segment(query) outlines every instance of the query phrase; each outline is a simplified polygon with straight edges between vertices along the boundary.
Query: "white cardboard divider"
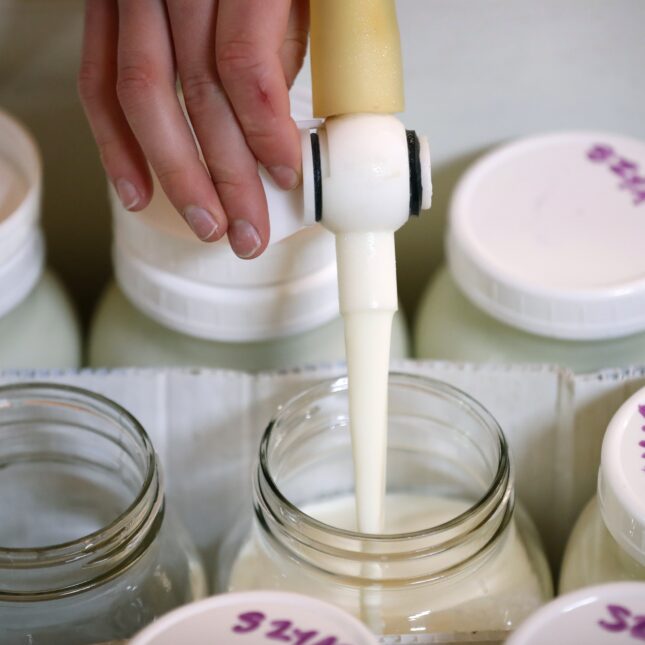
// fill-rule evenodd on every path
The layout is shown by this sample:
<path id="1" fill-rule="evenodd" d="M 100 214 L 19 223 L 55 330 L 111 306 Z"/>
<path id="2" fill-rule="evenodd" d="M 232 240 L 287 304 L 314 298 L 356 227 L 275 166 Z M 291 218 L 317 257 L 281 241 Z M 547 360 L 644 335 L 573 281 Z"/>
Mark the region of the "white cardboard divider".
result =
<path id="1" fill-rule="evenodd" d="M 30 371 L 0 373 L 0 384 L 22 381 L 53 381 L 87 388 L 117 401 L 137 417 L 152 439 L 164 469 L 168 498 L 194 537 L 212 574 L 218 542 L 239 516 L 251 509 L 251 474 L 261 435 L 279 404 L 315 382 L 343 374 L 344 365 L 331 365 L 286 372 L 251 374 L 217 370 L 194 369 L 87 371 L 74 372 Z M 519 499 L 535 520 L 553 565 L 557 567 L 569 531 L 583 505 L 594 494 L 602 439 L 608 421 L 624 400 L 645 384 L 645 369 L 613 370 L 578 376 L 553 366 L 500 366 L 408 361 L 393 363 L 395 371 L 421 374 L 454 384 L 481 402 L 499 422 L 510 444 Z M 383 642 L 412 643 L 458 642 L 436 636 L 388 639 Z M 495 642 L 495 635 L 472 635 L 473 642 Z"/>

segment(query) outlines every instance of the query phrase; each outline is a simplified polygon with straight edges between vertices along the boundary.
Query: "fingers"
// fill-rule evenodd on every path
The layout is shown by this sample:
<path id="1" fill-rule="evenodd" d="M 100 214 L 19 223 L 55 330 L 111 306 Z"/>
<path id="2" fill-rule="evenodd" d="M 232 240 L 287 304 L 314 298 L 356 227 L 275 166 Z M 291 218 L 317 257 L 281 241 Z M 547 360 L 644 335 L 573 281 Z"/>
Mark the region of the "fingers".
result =
<path id="1" fill-rule="evenodd" d="M 257 160 L 249 148 L 231 105 L 220 83 L 214 54 L 218 3 L 211 0 L 167 0 L 178 70 L 186 106 L 205 160 L 229 221 L 229 240 L 234 251 L 242 258 L 256 257 L 264 250 L 269 238 L 269 227 L 267 203 L 258 173 Z"/>
<path id="2" fill-rule="evenodd" d="M 118 15 L 116 0 L 88 0 L 86 4 L 85 25 L 81 64 L 78 76 L 79 94 L 100 153 L 101 159 L 107 175 L 114 186 L 124 207 L 131 210 L 139 210 L 148 204 L 152 191 L 151 182 L 145 158 L 124 116 L 117 99 L 116 90 Z"/>
<path id="3" fill-rule="evenodd" d="M 174 57 L 165 5 L 161 0 L 119 0 L 118 51 L 116 89 L 121 107 L 130 127 L 157 176 L 167 196 L 199 238 L 205 241 L 218 240 L 227 230 L 227 222 L 221 203 L 206 169 L 199 158 L 198 150 L 176 95 Z"/>
<path id="4" fill-rule="evenodd" d="M 288 90 L 280 54 L 288 26 L 291 0 L 220 0 L 218 10 L 216 47 L 217 69 L 249 146 L 259 161 L 265 166 L 279 186 L 285 189 L 293 189 L 299 182 L 301 165 L 299 137 L 295 124 L 290 117 Z"/>
<path id="5" fill-rule="evenodd" d="M 307 50 L 309 26 L 309 0 L 293 0 L 292 2 L 288 25 L 284 41 L 280 49 L 279 54 L 287 85 L 290 88 L 303 65 Z"/>

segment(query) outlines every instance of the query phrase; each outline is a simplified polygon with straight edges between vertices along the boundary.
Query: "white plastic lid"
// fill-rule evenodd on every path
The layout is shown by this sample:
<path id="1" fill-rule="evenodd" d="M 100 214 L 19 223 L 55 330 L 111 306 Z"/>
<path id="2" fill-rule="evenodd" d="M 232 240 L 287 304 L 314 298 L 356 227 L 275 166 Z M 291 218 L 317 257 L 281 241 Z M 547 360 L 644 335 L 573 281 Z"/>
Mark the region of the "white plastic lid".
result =
<path id="1" fill-rule="evenodd" d="M 258 592 L 224 594 L 185 606 L 166 615 L 141 632 L 130 641 L 131 645 L 175 645 L 187 643 L 194 645 L 267 645 L 278 642 L 299 643 L 310 645 L 377 645 L 377 639 L 361 622 L 333 605 L 306 596 L 281 592 L 258 591 Z"/>
<path id="2" fill-rule="evenodd" d="M 41 276 L 44 262 L 44 245 L 39 225 L 42 183 L 42 173 L 40 155 L 32 138 L 25 128 L 6 113 L 0 111 L 0 318 L 23 301 L 33 288 Z"/>
<path id="3" fill-rule="evenodd" d="M 535 334 L 565 339 L 597 339 L 618 337 L 645 330 L 645 255 L 642 242 L 645 238 L 645 142 L 612 134 L 592 132 L 567 132 L 523 139 L 500 148 L 484 156 L 462 178 L 452 199 L 447 247 L 450 268 L 459 287 L 478 307 L 505 323 Z"/>
<path id="4" fill-rule="evenodd" d="M 549 603 L 530 616 L 507 641 L 507 645 L 602 645 L 615 644 L 634 645 L 645 640 L 645 583 L 635 582 L 622 582 L 587 588 L 562 596 Z"/>
<path id="5" fill-rule="evenodd" d="M 610 422 L 603 441 L 598 482 L 598 495 L 600 508 L 604 523 L 620 547 L 645 567 L 645 387 L 627 400 L 616 413 Z"/>
<path id="6" fill-rule="evenodd" d="M 236 257 L 226 239 L 214 244 L 207 244 L 198 240 L 172 206 L 156 182 L 152 203 L 140 213 L 125 211 L 112 189 L 110 193 L 114 223 L 114 259 L 116 276 L 122 290 L 135 305 L 156 321 L 177 331 L 210 340 L 226 342 L 248 342 L 266 340 L 304 332 L 325 324 L 339 314 L 338 302 L 334 235 L 317 225 L 302 230 L 303 191 L 286 192 L 274 187 L 266 172 L 262 171 L 271 215 L 272 243 L 260 257 L 250 261 Z M 299 88 L 291 91 L 293 117 L 308 118 L 311 114 L 310 91 Z"/>
<path id="7" fill-rule="evenodd" d="M 203 339 L 226 342 L 247 342 L 274 339 L 314 329 L 339 315 L 337 279 L 335 263 L 297 280 L 253 287 L 204 284 L 187 279 L 178 274 L 161 270 L 137 259 L 134 255 L 125 253 L 117 245 L 114 256 L 116 277 L 125 295 L 148 316 L 171 329 Z"/>

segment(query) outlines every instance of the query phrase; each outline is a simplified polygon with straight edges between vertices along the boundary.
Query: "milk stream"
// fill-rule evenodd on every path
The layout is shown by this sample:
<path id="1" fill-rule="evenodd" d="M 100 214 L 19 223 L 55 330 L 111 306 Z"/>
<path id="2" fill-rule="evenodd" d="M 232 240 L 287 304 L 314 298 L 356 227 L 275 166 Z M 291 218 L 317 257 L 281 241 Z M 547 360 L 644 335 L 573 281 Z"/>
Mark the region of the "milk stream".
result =
<path id="1" fill-rule="evenodd" d="M 348 378 L 349 417 L 354 468 L 356 529 L 361 533 L 382 535 L 385 526 L 388 396 L 388 383 L 392 322 L 397 303 L 393 235 L 369 234 L 337 236 L 337 253 L 339 288 L 344 325 Z M 362 589 L 361 594 L 361 619 L 376 633 L 381 633 L 383 620 L 378 589 Z M 367 577 L 379 579 L 379 563 L 368 563 L 363 573 Z"/>
<path id="2" fill-rule="evenodd" d="M 385 525 L 384 504 L 386 482 L 388 378 L 393 311 L 373 311 L 348 314 L 344 316 L 348 375 L 349 413 L 354 466 L 356 511 L 356 527 L 360 533 L 381 534 Z"/>

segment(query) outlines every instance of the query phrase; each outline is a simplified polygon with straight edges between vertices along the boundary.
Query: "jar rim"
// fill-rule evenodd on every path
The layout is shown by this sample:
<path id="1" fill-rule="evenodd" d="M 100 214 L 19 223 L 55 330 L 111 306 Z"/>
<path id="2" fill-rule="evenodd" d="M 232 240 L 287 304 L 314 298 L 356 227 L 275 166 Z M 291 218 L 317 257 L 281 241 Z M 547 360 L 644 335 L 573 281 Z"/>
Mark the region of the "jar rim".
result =
<path id="1" fill-rule="evenodd" d="M 268 462 L 272 432 L 283 414 L 295 406 L 324 393 L 331 394 L 347 390 L 347 376 L 326 380 L 299 393 L 277 408 L 277 413 L 264 431 L 260 445 L 258 465 L 258 471 L 276 499 L 298 518 L 298 521 L 314 529 L 321 529 L 333 536 L 374 544 L 401 543 L 439 535 L 462 525 L 484 509 L 509 488 L 511 482 L 508 444 L 499 423 L 483 405 L 462 390 L 440 380 L 419 375 L 399 372 L 390 372 L 388 387 L 392 385 L 407 385 L 419 387 L 454 400 L 478 417 L 488 428 L 493 430 L 499 446 L 499 458 L 497 470 L 485 493 L 474 504 L 458 515 L 446 521 L 431 527 L 402 533 L 372 534 L 337 527 L 327 524 L 308 515 L 301 510 L 282 493 L 271 474 Z"/>
<path id="2" fill-rule="evenodd" d="M 81 407 L 86 411 L 112 421 L 129 434 L 143 454 L 142 480 L 132 502 L 110 522 L 96 530 L 69 541 L 36 547 L 0 547 L 0 565 L 23 569 L 33 569 L 66 564 L 100 551 L 114 539 L 122 539 L 142 528 L 142 522 L 131 522 L 141 506 L 147 506 L 150 499 L 155 506 L 154 513 L 147 516 L 145 526 L 155 526 L 157 511 L 163 510 L 160 476 L 152 443 L 141 423 L 121 405 L 98 393 L 74 386 L 47 382 L 17 383 L 0 386 L 0 413 L 18 402 L 32 401 L 60 405 L 69 405 Z M 12 596 L 13 592 L 0 590 L 0 597 Z M 76 588 L 70 587 L 65 591 L 73 593 Z M 27 597 L 40 593 L 25 593 Z"/>

